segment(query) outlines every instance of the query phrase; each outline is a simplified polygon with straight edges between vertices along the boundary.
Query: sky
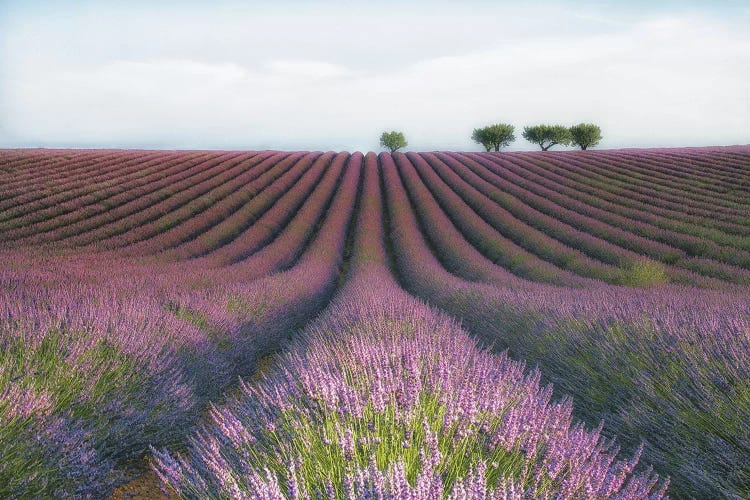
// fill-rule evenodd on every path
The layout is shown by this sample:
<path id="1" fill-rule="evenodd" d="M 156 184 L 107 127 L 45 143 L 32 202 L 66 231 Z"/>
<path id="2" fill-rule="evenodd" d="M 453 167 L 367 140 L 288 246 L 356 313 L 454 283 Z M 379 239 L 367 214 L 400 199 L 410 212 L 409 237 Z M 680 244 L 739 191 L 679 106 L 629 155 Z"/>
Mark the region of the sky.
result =
<path id="1" fill-rule="evenodd" d="M 750 1 L 565 1 L 545 2 L 475 1 L 233 1 L 44 1 L 0 0 L 0 147 L 32 147 L 205 149 L 376 150 L 382 130 L 400 130 L 407 136 L 410 150 L 481 150 L 470 138 L 472 128 L 499 122 L 515 125 L 517 139 L 508 150 L 537 149 L 520 136 L 524 126 L 544 123 L 569 125 L 589 121 L 601 126 L 604 138 L 599 148 L 700 146 L 750 144 Z"/>

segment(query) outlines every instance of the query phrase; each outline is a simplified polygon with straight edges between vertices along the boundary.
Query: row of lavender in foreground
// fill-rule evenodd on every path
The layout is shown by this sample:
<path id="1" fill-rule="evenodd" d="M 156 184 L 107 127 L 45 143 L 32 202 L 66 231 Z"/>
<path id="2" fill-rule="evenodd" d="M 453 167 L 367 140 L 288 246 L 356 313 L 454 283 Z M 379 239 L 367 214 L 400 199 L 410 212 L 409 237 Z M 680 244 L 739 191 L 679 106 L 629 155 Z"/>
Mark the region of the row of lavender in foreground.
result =
<path id="1" fill-rule="evenodd" d="M 617 459 L 618 448 L 600 436 L 601 427 L 590 431 L 572 421 L 572 401 L 551 402 L 552 387 L 540 387 L 538 371 L 524 372 L 524 364 L 484 351 L 455 322 L 415 300 L 391 284 L 390 274 L 369 274 L 357 284 L 351 284 L 322 318 L 307 329 L 301 342 L 280 358 L 272 372 L 256 384 L 242 384 L 241 395 L 225 407 L 212 409 L 210 422 L 193 437 L 188 455 L 174 457 L 166 451 L 154 450 L 156 472 L 183 497 L 194 498 L 442 498 L 628 498 L 662 498 L 668 485 L 649 471 L 634 473 L 641 451 L 630 459 Z"/>
<path id="2" fill-rule="evenodd" d="M 241 394 L 226 406 L 212 409 L 210 422 L 194 436 L 189 454 L 175 458 L 165 450 L 155 450 L 155 469 L 162 479 L 186 498 L 305 498 L 319 496 L 331 498 L 468 498 L 577 497 L 662 498 L 666 489 L 651 472 L 633 474 L 640 452 L 631 460 L 616 460 L 617 450 L 599 436 L 600 428 L 588 432 L 580 425 L 571 426 L 572 402 L 550 403 L 551 387 L 540 388 L 538 370 L 524 375 L 524 364 L 482 350 L 450 319 L 400 290 L 387 266 L 380 180 L 373 154 L 365 158 L 364 182 L 348 282 L 322 316 L 305 329 L 300 341 L 277 362 L 273 371 L 255 385 L 242 384 Z"/>

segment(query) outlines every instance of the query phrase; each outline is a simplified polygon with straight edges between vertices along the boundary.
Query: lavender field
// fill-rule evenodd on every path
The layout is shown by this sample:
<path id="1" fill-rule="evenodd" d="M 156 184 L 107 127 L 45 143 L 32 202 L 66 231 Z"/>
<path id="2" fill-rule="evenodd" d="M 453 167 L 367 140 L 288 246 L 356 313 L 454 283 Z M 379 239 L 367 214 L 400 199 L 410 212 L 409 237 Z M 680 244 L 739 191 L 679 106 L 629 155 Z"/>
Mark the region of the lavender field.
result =
<path id="1" fill-rule="evenodd" d="M 0 498 L 106 498 L 118 486 L 143 473 L 144 457 L 167 491 L 188 498 L 750 498 L 750 146 L 708 148 L 486 153 L 357 153 L 252 151 L 0 150 Z"/>

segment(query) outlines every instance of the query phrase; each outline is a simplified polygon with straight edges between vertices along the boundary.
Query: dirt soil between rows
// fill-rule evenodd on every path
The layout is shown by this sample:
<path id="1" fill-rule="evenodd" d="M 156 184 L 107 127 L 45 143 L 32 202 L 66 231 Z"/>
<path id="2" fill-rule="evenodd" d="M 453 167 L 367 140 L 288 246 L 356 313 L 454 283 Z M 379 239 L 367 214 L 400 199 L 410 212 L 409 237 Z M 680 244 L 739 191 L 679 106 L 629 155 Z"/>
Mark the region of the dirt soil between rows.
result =
<path id="1" fill-rule="evenodd" d="M 159 479 L 153 471 L 147 470 L 144 474 L 133 480 L 115 489 L 109 500 L 172 500 L 180 497 L 173 493 L 166 495 L 161 491 Z"/>

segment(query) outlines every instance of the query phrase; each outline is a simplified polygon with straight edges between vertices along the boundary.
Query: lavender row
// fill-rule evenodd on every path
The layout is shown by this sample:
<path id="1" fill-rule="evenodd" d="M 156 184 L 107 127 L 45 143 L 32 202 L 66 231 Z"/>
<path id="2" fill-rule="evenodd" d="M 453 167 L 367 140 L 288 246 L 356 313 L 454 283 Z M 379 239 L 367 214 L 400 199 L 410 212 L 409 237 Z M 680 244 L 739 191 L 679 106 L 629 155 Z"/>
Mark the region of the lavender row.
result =
<path id="1" fill-rule="evenodd" d="M 683 269 L 694 270 L 711 277 L 742 283 L 750 283 L 750 272 L 733 266 L 698 258 L 690 258 L 685 249 L 697 254 L 699 249 L 708 248 L 705 252 L 714 257 L 721 257 L 736 265 L 744 265 L 742 252 L 735 249 L 726 249 L 692 237 L 672 233 L 624 218 L 606 214 L 569 199 L 565 199 L 551 190 L 536 188 L 543 196 L 530 193 L 503 180 L 510 178 L 522 186 L 528 183 L 516 176 L 506 173 L 504 179 L 494 174 L 494 164 L 480 156 L 463 160 L 464 169 L 453 161 L 454 170 L 466 178 L 485 195 L 533 226 L 594 257 L 626 268 L 643 256 L 650 257 L 670 266 L 666 269 L 674 281 L 700 285 L 702 280 Z M 579 210 L 575 212 L 547 200 L 561 201 Z M 654 241 L 638 236 L 643 233 L 650 237 L 661 236 Z M 599 216 L 599 218 L 590 218 L 581 212 Z M 599 220 L 618 223 L 614 227 Z M 680 243 L 676 248 L 667 244 Z"/>
<path id="2" fill-rule="evenodd" d="M 95 191 L 97 183 L 102 182 L 106 183 L 120 176 L 140 172 L 142 162 L 161 156 L 153 152 L 147 155 L 142 153 L 138 155 L 114 155 L 112 159 L 101 163 L 94 163 L 90 172 L 80 178 L 63 181 L 57 180 L 46 180 L 39 182 L 32 180 L 24 185 L 21 193 L 5 201 L 5 205 L 12 205 L 12 210 L 5 214 L 4 219 L 10 219 L 20 217 L 33 211 L 53 207 L 57 204 L 74 199 L 78 196 Z"/>
<path id="3" fill-rule="evenodd" d="M 233 274 L 241 272 L 242 279 L 246 280 L 282 270 L 291 265 L 300 253 L 328 211 L 334 213 L 345 208 L 348 204 L 347 198 L 355 194 L 359 175 L 360 154 L 352 158 L 347 154 L 339 154 L 333 160 L 330 166 L 326 169 L 325 176 L 310 194 L 303 200 L 296 199 L 304 191 L 293 189 L 286 193 L 266 214 L 230 243 L 212 252 L 204 257 L 209 267 L 225 266 L 221 272 Z M 299 208 L 294 205 L 304 201 Z"/>
<path id="4" fill-rule="evenodd" d="M 87 161 L 92 162 L 105 157 L 108 152 L 104 151 L 93 154 L 89 152 L 78 152 L 74 154 L 66 154 L 60 151 L 33 151 L 23 150 L 15 151 L 15 158 L 5 150 L 0 152 L 3 165 L 0 169 L 0 176 L 3 180 L 6 192 L 17 194 L 30 179 L 42 180 L 63 176 L 69 172 L 76 169 L 78 165 L 85 165 Z M 67 169 L 62 166 L 68 165 Z"/>
<path id="5" fill-rule="evenodd" d="M 9 195 L 16 195 L 28 192 L 29 183 L 38 183 L 42 186 L 53 186 L 59 183 L 68 181 L 72 178 L 81 178 L 96 171 L 100 164 L 116 161 L 126 156 L 132 159 L 132 154 L 124 155 L 122 151 L 105 151 L 98 152 L 68 152 L 47 153 L 41 163 L 29 161 L 13 167 L 11 177 L 5 185 Z M 1 210 L 13 205 L 9 200 L 5 200 L 0 206 Z M 31 153 L 23 152 L 30 155 Z"/>
<path id="6" fill-rule="evenodd" d="M 435 174 L 420 156 L 408 154 L 408 158 L 403 155 L 394 155 L 393 160 L 405 184 L 407 193 L 412 200 L 411 206 L 422 222 L 421 227 L 433 246 L 433 250 L 446 267 L 472 281 L 488 281 L 506 285 L 523 286 L 524 280 L 520 280 L 513 274 L 530 280 L 568 285 L 580 285 L 586 282 L 572 273 L 564 271 L 530 253 L 506 239 L 485 222 L 467 205 L 445 185 L 439 185 L 436 189 L 440 194 L 440 199 L 433 196 L 421 180 L 415 166 L 425 175 Z M 392 160 L 384 155 L 381 162 L 390 166 Z M 458 227 L 461 227 L 474 244 L 469 243 Z M 439 201 L 445 205 L 445 211 L 441 208 Z M 486 257 L 477 248 L 486 253 L 490 257 Z"/>
<path id="7" fill-rule="evenodd" d="M 637 183 L 644 184 L 644 180 L 651 180 L 654 186 L 662 190 L 678 193 L 683 192 L 698 199 L 719 194 L 724 194 L 728 200 L 741 205 L 742 201 L 727 193 L 727 189 L 736 178 L 733 172 L 723 172 L 717 176 L 716 171 L 710 171 L 694 163 L 689 157 L 680 155 L 676 158 L 670 155 L 641 154 L 637 156 L 614 153 L 597 155 L 597 159 L 589 158 L 589 162 L 595 167 L 611 167 L 616 176 L 626 182 L 633 180 Z M 577 160 L 586 161 L 578 156 Z"/>
<path id="8" fill-rule="evenodd" d="M 169 161 L 159 157 L 141 163 L 138 171 L 128 180 L 122 177 L 113 178 L 89 188 L 88 192 L 46 208 L 42 208 L 26 214 L 20 220 L 14 219 L 12 229 L 6 231 L 7 237 L 16 240 L 31 235 L 38 235 L 59 228 L 77 224 L 83 220 L 92 218 L 103 212 L 108 212 L 134 198 L 146 196 L 159 189 L 170 185 L 187 174 L 187 166 L 198 166 L 201 160 L 206 160 L 208 155 L 185 156 L 177 157 Z"/>
<path id="9" fill-rule="evenodd" d="M 198 159 L 188 164 L 186 169 L 175 183 L 151 193 L 142 193 L 125 203 L 75 225 L 60 229 L 49 236 L 50 240 L 59 241 L 61 245 L 72 246 L 88 245 L 113 239 L 113 245 L 119 239 L 125 238 L 130 229 L 137 228 L 143 233 L 143 227 L 160 218 L 171 217 L 183 207 L 200 202 L 205 203 L 203 197 L 213 193 L 220 194 L 227 190 L 236 189 L 236 178 L 247 180 L 260 176 L 265 170 L 266 164 L 262 163 L 273 153 L 260 153 L 251 157 L 240 160 L 230 155 L 213 156 L 207 160 Z"/>
<path id="10" fill-rule="evenodd" d="M 220 214 L 213 220 L 208 220 L 207 229 L 198 237 L 158 255 L 157 259 L 169 261 L 182 260 L 203 255 L 210 251 L 221 247 L 229 243 L 251 226 L 280 200 L 285 193 L 300 191 L 308 194 L 317 183 L 334 158 L 334 153 L 327 153 L 320 155 L 316 153 L 303 155 L 291 170 L 263 189 L 233 212 L 227 212 Z M 198 222 L 204 223 L 205 214 L 199 218 L 189 221 L 189 223 Z"/>
<path id="11" fill-rule="evenodd" d="M 649 167 L 644 171 L 644 175 L 655 175 L 664 179 L 695 187 L 706 194 L 720 194 L 734 196 L 731 190 L 737 183 L 750 179 L 746 170 L 735 168 L 722 168 L 723 164 L 719 155 L 712 155 L 709 161 L 699 156 L 692 156 L 688 154 L 676 154 L 672 152 L 656 153 L 641 156 Z M 622 160 L 629 160 L 620 153 L 614 153 L 613 156 Z M 741 199 L 737 199 L 741 203 L 747 203 Z"/>
<path id="12" fill-rule="evenodd" d="M 642 168 L 643 164 L 649 165 L 648 155 L 644 160 L 634 155 L 622 161 L 613 161 L 612 156 L 604 155 L 598 162 L 594 162 L 592 158 L 579 158 L 570 160 L 579 163 L 592 179 L 604 178 L 614 186 L 632 186 L 632 190 L 645 195 L 656 192 L 660 193 L 661 197 L 676 203 L 683 199 L 690 203 L 700 207 L 702 206 L 709 210 L 715 205 L 723 206 L 732 211 L 743 210 L 747 208 L 742 203 L 728 199 L 721 199 L 718 203 L 713 201 L 714 193 L 706 193 L 671 178 L 661 179 L 656 175 L 650 173 L 648 169 Z M 643 182 L 646 178 L 651 182 Z M 642 178 L 639 174 L 643 174 Z"/>
<path id="13" fill-rule="evenodd" d="M 400 209 L 405 192 L 397 177 L 384 172 L 394 257 L 403 283 L 416 295 L 456 317 L 486 344 L 510 351 L 511 355 L 537 365 L 562 393 L 572 395 L 580 416 L 591 425 L 605 418 L 604 433 L 619 435 L 627 446 L 636 446 L 643 436 L 647 438 L 643 456 L 661 472 L 672 476 L 676 494 L 699 496 L 738 495 L 747 488 L 748 469 L 742 457 L 749 454 L 746 422 L 750 422 L 750 396 L 744 389 L 750 365 L 750 346 L 746 334 L 750 326 L 750 311 L 746 293 L 700 292 L 690 288 L 661 287 L 644 291 L 617 287 L 603 287 L 587 290 L 561 289 L 540 284 L 526 289 L 466 282 L 447 272 L 429 250 L 412 212 Z"/>
<path id="14" fill-rule="evenodd" d="M 194 435 L 188 455 L 176 458 L 164 451 L 155 451 L 157 473 L 183 497 L 194 498 L 425 498 L 440 497 L 459 498 L 552 497 L 559 498 L 662 498 L 668 485 L 649 472 L 634 474 L 640 451 L 631 459 L 617 460 L 618 449 L 601 437 L 599 428 L 590 431 L 572 422 L 572 402 L 550 403 L 551 387 L 540 388 L 538 372 L 524 373 L 524 364 L 484 352 L 454 322 L 381 282 L 374 272 L 350 286 L 324 317 L 303 333 L 303 339 L 278 361 L 273 372 L 255 385 L 243 384 L 240 396 L 225 407 L 212 409 L 210 422 Z"/>
<path id="15" fill-rule="evenodd" d="M 557 179 L 548 179 L 534 173 L 534 166 L 520 160 L 515 163 L 499 159 L 493 160 L 475 156 L 476 161 L 483 164 L 486 168 L 477 170 L 476 173 L 495 185 L 501 184 L 505 190 L 510 190 L 520 197 L 527 193 L 531 193 L 548 201 L 547 205 L 551 208 L 556 205 L 562 209 L 568 209 L 627 231 L 632 223 L 636 223 L 648 230 L 657 231 L 668 231 L 676 237 L 704 237 L 718 243 L 741 247 L 747 238 L 723 231 L 721 222 L 704 219 L 698 220 L 688 216 L 674 216 L 674 213 L 652 208 L 647 211 L 629 207 L 629 203 L 622 197 L 610 196 L 609 200 L 603 199 L 601 193 L 594 190 L 580 191 L 566 186 Z"/>
<path id="16" fill-rule="evenodd" d="M 613 283 L 624 280 L 623 271 L 617 266 L 592 259 L 576 248 L 571 247 L 535 228 L 483 195 L 440 162 L 436 162 L 431 167 L 422 169 L 425 180 L 429 180 L 428 174 L 432 174 L 432 189 L 442 183 L 442 201 L 450 196 L 460 201 L 465 206 L 463 218 L 456 216 L 458 212 L 454 212 L 454 218 L 461 226 L 471 219 L 465 215 L 471 214 L 476 218 L 481 218 L 506 237 L 535 255 L 562 268 L 582 276 Z M 493 240 L 487 239 L 471 242 L 480 249 Z M 436 171 L 446 177 L 441 180 L 435 175 Z M 617 251 L 623 253 L 622 248 Z"/>
<path id="17" fill-rule="evenodd" d="M 731 218 L 742 214 L 747 209 L 726 203 L 720 199 L 691 200 L 688 194 L 680 191 L 672 193 L 647 186 L 634 185 L 631 179 L 626 180 L 618 179 L 606 169 L 599 169 L 599 172 L 592 172 L 592 166 L 588 165 L 584 168 L 576 166 L 573 159 L 559 165 L 564 167 L 558 172 L 575 180 L 576 182 L 596 188 L 606 192 L 625 194 L 630 198 L 638 201 L 647 205 L 654 204 L 658 206 L 670 207 L 680 211 L 681 205 L 686 212 L 708 216 L 712 213 L 725 216 L 731 222 Z M 542 158 L 536 164 L 543 168 L 550 168 L 547 166 L 561 160 L 553 158 Z"/>
<path id="18" fill-rule="evenodd" d="M 244 188 L 255 188 L 257 192 L 283 172 L 283 168 L 275 168 L 285 155 L 275 153 L 270 153 L 257 156 L 235 165 L 237 169 L 219 174 L 219 184 L 210 177 L 196 184 L 185 182 L 178 193 L 160 200 L 156 198 L 144 207 L 138 205 L 136 211 L 131 211 L 132 206 L 128 208 L 129 215 L 109 221 L 97 221 L 96 227 L 62 240 L 63 244 L 74 246 L 94 246 L 99 249 L 115 249 L 148 241 L 162 234 L 168 236 L 175 232 L 180 223 L 213 207 L 228 195 Z M 289 167 L 289 161 L 282 166 Z M 214 162 L 221 163 L 218 157 Z"/>
<path id="19" fill-rule="evenodd" d="M 637 208 L 647 211 L 651 208 L 670 210 L 673 214 L 681 212 L 695 217 L 706 218 L 714 217 L 731 224 L 735 222 L 738 216 L 735 209 L 715 204 L 711 207 L 705 205 L 699 206 L 685 202 L 681 204 L 678 200 L 666 198 L 658 195 L 658 191 L 649 195 L 631 192 L 626 183 L 622 183 L 618 186 L 610 185 L 605 177 L 596 180 L 587 170 L 571 164 L 569 160 L 564 163 L 554 159 L 547 159 L 532 162 L 534 166 L 543 176 L 556 178 L 573 189 L 579 190 L 602 197 L 612 196 L 617 200 L 622 199 L 627 200 L 626 206 Z M 513 158 L 520 160 L 524 158 Z"/>

